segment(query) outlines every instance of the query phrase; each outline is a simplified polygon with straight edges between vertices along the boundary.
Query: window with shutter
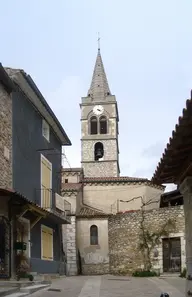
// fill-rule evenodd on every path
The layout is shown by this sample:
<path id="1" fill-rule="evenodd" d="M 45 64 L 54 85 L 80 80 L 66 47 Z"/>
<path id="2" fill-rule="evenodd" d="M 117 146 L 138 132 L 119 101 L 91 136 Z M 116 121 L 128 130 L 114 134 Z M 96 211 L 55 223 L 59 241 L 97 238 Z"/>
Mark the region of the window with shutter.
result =
<path id="1" fill-rule="evenodd" d="M 52 165 L 45 157 L 41 155 L 41 206 L 44 208 L 51 208 L 52 188 Z"/>
<path id="2" fill-rule="evenodd" d="M 46 260 L 52 261 L 53 259 L 53 229 L 50 228 L 43 225 L 41 225 L 41 259 Z"/>

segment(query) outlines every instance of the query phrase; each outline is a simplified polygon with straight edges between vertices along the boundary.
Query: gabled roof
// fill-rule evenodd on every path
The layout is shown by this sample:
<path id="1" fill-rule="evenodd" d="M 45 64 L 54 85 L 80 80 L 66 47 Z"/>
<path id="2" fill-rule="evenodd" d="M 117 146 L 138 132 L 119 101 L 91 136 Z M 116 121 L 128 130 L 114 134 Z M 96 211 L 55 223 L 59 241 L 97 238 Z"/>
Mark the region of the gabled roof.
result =
<path id="1" fill-rule="evenodd" d="M 88 96 L 89 96 L 95 101 L 101 101 L 105 100 L 105 97 L 111 94 L 108 83 L 107 78 L 104 67 L 100 51 L 100 49 L 98 49 L 98 52 L 95 65 L 93 74 L 90 88 L 88 92 Z"/>
<path id="2" fill-rule="evenodd" d="M 19 87 L 37 110 L 42 115 L 52 128 L 55 133 L 60 141 L 61 141 L 62 145 L 71 145 L 71 142 L 62 126 L 56 116 L 43 96 L 38 88 L 35 83 L 30 76 L 22 70 L 21 69 L 5 68 L 5 69 L 9 76 L 14 82 L 15 84 L 19 86 Z"/>
<path id="3" fill-rule="evenodd" d="M 191 170 L 192 162 L 191 152 L 192 146 L 192 124 L 191 126 L 192 120 L 192 90 L 191 93 L 191 99 L 186 100 L 186 106 L 183 110 L 182 115 L 178 119 L 178 124 L 175 125 L 175 129 L 172 132 L 172 136 L 170 137 L 163 154 L 158 164 L 154 174 L 152 178 L 152 182 L 159 183 L 176 183 L 181 182 L 184 178 L 184 171 Z"/>

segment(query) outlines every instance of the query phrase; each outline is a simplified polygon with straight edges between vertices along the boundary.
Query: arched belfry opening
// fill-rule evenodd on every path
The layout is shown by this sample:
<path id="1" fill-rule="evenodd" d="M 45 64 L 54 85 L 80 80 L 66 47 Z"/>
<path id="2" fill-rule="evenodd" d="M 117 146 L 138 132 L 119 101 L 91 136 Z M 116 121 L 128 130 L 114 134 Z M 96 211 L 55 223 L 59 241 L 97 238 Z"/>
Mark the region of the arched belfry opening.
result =
<path id="1" fill-rule="evenodd" d="M 92 118 L 91 116 L 90 123 L 90 133 L 91 135 L 95 135 L 98 134 L 98 124 L 97 117 L 93 116 Z"/>
<path id="2" fill-rule="evenodd" d="M 101 142 L 97 142 L 96 144 L 95 142 L 94 151 L 94 155 L 95 161 L 99 161 L 103 158 L 104 154 L 104 148 L 102 143 Z"/>
<path id="3" fill-rule="evenodd" d="M 100 132 L 100 134 L 107 134 L 107 118 L 105 116 L 101 116 L 99 120 Z"/>

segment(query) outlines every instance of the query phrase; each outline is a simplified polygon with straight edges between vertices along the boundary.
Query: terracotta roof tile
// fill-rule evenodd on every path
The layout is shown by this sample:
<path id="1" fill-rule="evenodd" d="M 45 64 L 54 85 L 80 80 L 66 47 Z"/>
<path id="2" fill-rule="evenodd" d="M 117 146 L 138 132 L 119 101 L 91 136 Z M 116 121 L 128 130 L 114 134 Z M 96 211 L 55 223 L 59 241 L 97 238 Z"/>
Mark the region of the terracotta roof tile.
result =
<path id="1" fill-rule="evenodd" d="M 84 206 L 86 205 L 82 206 L 78 214 L 77 215 L 77 216 L 82 217 L 104 217 L 109 215 L 107 214 L 102 211 L 89 206 Z"/>
<path id="2" fill-rule="evenodd" d="M 82 184 L 78 183 L 63 183 L 62 186 L 62 191 L 76 191 L 80 190 L 80 189 L 82 186 Z"/>
<path id="3" fill-rule="evenodd" d="M 123 176 L 121 177 L 85 177 L 83 180 L 83 182 L 93 182 L 91 181 L 96 182 L 121 182 L 125 181 L 130 182 L 148 182 L 150 181 L 146 178 L 132 177 Z"/>
<path id="4" fill-rule="evenodd" d="M 0 197 L 1 195 L 6 196 L 14 196 L 15 200 L 18 199 L 21 201 L 25 202 L 33 206 L 42 211 L 47 215 L 54 218 L 57 218 L 58 222 L 62 224 L 64 222 L 68 221 L 67 217 L 63 217 L 63 215 L 58 212 L 54 212 L 56 211 L 53 209 L 49 211 L 45 208 L 42 207 L 36 203 L 30 200 L 26 197 L 17 191 L 13 190 L 14 189 L 4 188 L 0 188 Z"/>
<path id="5" fill-rule="evenodd" d="M 73 167 L 75 168 L 62 168 L 62 172 L 82 172 L 83 170 L 83 169 L 79 167 L 77 168 Z"/>
<path id="6" fill-rule="evenodd" d="M 192 89 L 191 92 L 191 99 L 186 100 L 186 107 L 183 109 L 182 114 L 183 115 L 178 118 L 178 122 L 175 126 L 175 128 L 172 132 L 172 136 L 170 137 L 165 149 L 159 162 L 153 175 L 152 180 L 153 182 L 157 182 L 162 183 L 160 175 L 161 175 L 161 173 L 166 167 L 168 163 L 167 160 L 169 154 L 169 159 L 171 159 L 174 153 L 178 152 L 177 151 L 176 143 L 179 137 L 181 138 L 181 142 L 185 145 L 182 140 L 182 138 L 183 138 L 181 134 L 183 134 L 181 130 L 189 125 L 188 121 L 191 117 L 192 105 Z M 170 179 L 171 180 L 166 182 L 172 182 L 173 183 L 175 181 Z M 187 128 L 191 131 L 190 127 Z"/>

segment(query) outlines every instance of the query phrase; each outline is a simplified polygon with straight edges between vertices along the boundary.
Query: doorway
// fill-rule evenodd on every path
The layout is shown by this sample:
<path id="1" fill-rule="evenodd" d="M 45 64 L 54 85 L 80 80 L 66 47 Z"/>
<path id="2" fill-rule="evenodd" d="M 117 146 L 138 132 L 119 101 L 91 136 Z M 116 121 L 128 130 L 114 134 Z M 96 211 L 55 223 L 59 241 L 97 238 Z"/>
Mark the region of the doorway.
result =
<path id="1" fill-rule="evenodd" d="M 174 238 L 169 238 L 163 239 L 163 272 L 170 273 L 180 273 L 181 271 L 181 242 L 180 237 L 176 237 Z"/>
<path id="2" fill-rule="evenodd" d="M 9 222 L 5 217 L 1 216 L 0 219 L 0 278 L 9 278 L 10 276 L 10 226 Z"/>

